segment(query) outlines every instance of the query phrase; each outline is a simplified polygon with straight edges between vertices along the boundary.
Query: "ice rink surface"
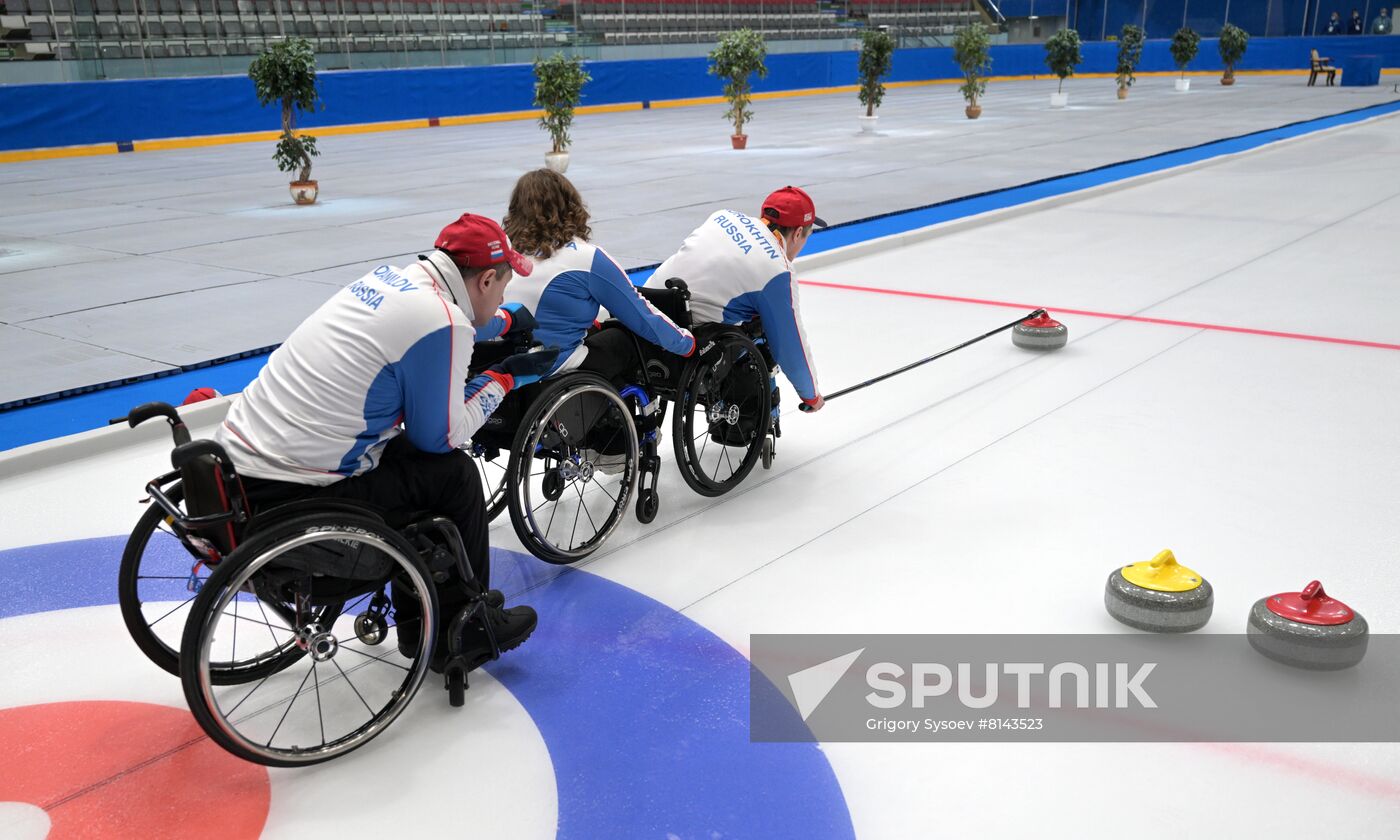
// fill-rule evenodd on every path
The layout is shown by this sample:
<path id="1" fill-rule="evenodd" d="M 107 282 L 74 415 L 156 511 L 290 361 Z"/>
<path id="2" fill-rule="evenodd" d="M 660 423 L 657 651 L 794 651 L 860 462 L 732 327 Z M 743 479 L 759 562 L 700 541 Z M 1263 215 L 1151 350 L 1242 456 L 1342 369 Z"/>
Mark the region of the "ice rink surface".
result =
<path id="1" fill-rule="evenodd" d="M 278 343 L 324 299 L 327 284 L 338 287 L 383 262 L 401 266 L 431 244 L 434 233 L 465 209 L 501 218 L 518 175 L 541 165 L 547 145 L 533 120 L 325 138 L 313 175 L 321 182 L 321 201 L 310 207 L 291 206 L 267 143 L 9 164 L 0 173 L 0 352 L 21 363 L 0 381 L 0 403 L 196 364 Z M 589 202 L 595 238 L 627 269 L 660 263 L 715 206 L 745 206 L 778 186 L 791 182 L 810 190 L 827 222 L 838 223 L 956 198 L 1394 100 L 1391 88 L 1308 88 L 1298 76 L 1249 76 L 1230 89 L 1198 76 L 1189 95 L 1175 94 L 1170 77 L 1144 77 L 1126 102 L 1117 102 L 1109 79 L 1071 79 L 1071 107 L 1061 112 L 1047 108 L 1054 80 L 992 83 L 981 119 L 967 120 L 954 85 L 892 89 L 882 106 L 878 136 L 860 135 L 854 94 L 757 101 L 749 148 L 742 154 L 729 150 L 722 105 L 579 116 L 568 175 Z M 170 329 L 193 312 L 200 313 L 200 330 Z"/>
<path id="2" fill-rule="evenodd" d="M 1254 600 L 1319 578 L 1384 633 L 1400 631 L 1400 446 L 1400 118 L 1391 117 L 1269 148 L 1175 175 L 804 271 L 801 304 L 823 388 L 829 392 L 952 345 L 1044 305 L 1070 328 L 1070 345 L 1050 355 L 1017 350 L 1004 334 L 802 417 L 788 388 L 777 462 L 726 497 L 704 500 L 684 487 L 664 445 L 660 517 L 646 527 L 629 518 L 598 554 L 574 569 L 521 560 L 505 573 L 510 598 L 541 606 L 538 637 L 474 680 L 465 710 L 451 710 L 431 679 L 406 715 L 372 745 L 327 766 L 269 774 L 266 837 L 332 828 L 521 837 L 582 836 L 579 768 L 649 767 L 658 788 L 722 785 L 713 756 L 695 765 L 695 744 L 658 730 L 651 753 L 621 756 L 601 740 L 580 748 L 536 719 L 527 694 L 562 645 L 600 674 L 640 654 L 657 673 L 695 660 L 646 623 L 608 624 L 609 601 L 584 583 L 597 578 L 651 599 L 671 621 L 677 613 L 743 654 L 753 633 L 1128 633 L 1103 611 L 1102 584 L 1111 569 L 1170 548 L 1216 587 L 1215 617 L 1203 632 L 1241 633 Z M 1400 745 L 942 744 L 824 745 L 851 823 L 832 822 L 829 835 L 863 837 L 1234 837 L 1293 831 L 1319 810 L 1336 836 L 1392 837 L 1400 823 Z M 0 711 L 55 701 L 134 701 L 183 709 L 179 683 L 148 665 L 127 638 L 114 604 L 22 615 L 35 590 L 6 590 Z M 168 445 L 139 445 L 0 482 L 0 570 L 15 581 L 23 547 L 125 534 L 137 516 L 141 485 L 164 466 Z M 644 837 L 746 837 L 742 813 L 766 804 L 735 797 L 726 811 L 669 813 L 644 790 L 601 781 L 590 817 L 650 826 Z M 162 767 L 156 747 L 56 804 L 54 815 L 127 780 L 153 808 L 169 794 L 139 781 Z M 61 743 L 30 742 L 0 772 L 0 802 L 21 774 Z M 584 694 L 575 708 L 647 729 L 648 699 L 600 709 Z M 186 715 L 149 722 L 153 740 L 181 744 L 200 735 Z M 0 834 L 34 832 L 44 819 L 22 805 L 0 805 Z M 736 771 L 774 747 L 736 742 L 729 760 Z M 1172 807 L 1143 811 L 1144 788 L 1170 787 Z M 61 566 L 22 579 L 60 590 L 70 585 Z M 504 516 L 492 529 L 493 546 L 520 549 Z M 73 558 L 75 569 L 117 565 L 113 556 Z M 575 683 L 556 680 L 561 701 L 574 702 Z M 238 793 L 257 809 L 256 779 Z"/>

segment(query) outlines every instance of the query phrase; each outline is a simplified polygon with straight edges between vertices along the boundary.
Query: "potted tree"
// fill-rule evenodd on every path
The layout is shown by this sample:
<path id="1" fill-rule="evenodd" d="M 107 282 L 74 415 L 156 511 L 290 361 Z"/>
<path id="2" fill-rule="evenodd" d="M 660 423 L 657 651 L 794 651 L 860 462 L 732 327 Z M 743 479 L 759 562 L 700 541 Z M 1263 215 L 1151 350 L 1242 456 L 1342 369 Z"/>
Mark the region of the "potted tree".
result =
<path id="1" fill-rule="evenodd" d="M 1170 50 L 1176 67 L 1181 74 L 1175 85 L 1177 92 L 1188 92 L 1190 85 L 1190 80 L 1185 77 L 1186 66 L 1196 57 L 1199 49 L 1200 37 L 1195 31 L 1188 27 L 1183 27 L 1174 34 L 1170 44 Z"/>
<path id="2" fill-rule="evenodd" d="M 985 93 L 986 84 L 985 77 L 991 68 L 990 45 L 990 35 L 980 23 L 974 23 L 956 32 L 953 42 L 954 58 L 964 77 L 964 82 L 959 89 L 967 103 L 965 114 L 970 119 L 977 119 L 983 111 L 978 99 Z"/>
<path id="3" fill-rule="evenodd" d="M 742 127 L 754 117 L 748 107 L 752 98 L 751 74 L 761 79 L 766 77 L 767 71 L 764 61 L 766 57 L 766 46 L 761 35 L 747 28 L 725 33 L 708 56 L 711 63 L 707 72 L 725 79 L 724 95 L 730 106 L 723 116 L 735 126 L 731 144 L 735 150 L 746 148 L 747 139 Z"/>
<path id="4" fill-rule="evenodd" d="M 317 200 L 319 183 L 311 179 L 312 157 L 319 155 L 314 137 L 295 131 L 296 112 L 309 112 L 324 106 L 317 89 L 314 51 L 309 41 L 300 37 L 272 43 L 252 61 L 248 73 L 255 86 L 255 95 L 262 106 L 279 103 L 281 108 L 282 133 L 273 156 L 281 172 L 298 172 L 297 179 L 288 186 L 296 204 L 310 205 Z"/>
<path id="5" fill-rule="evenodd" d="M 867 29 L 862 34 L 858 62 L 858 68 L 860 79 L 859 102 L 866 107 L 865 115 L 860 118 L 861 132 L 866 133 L 873 132 L 878 118 L 874 111 L 881 105 L 886 90 L 881 80 L 890 73 L 892 62 L 892 54 L 896 47 L 894 38 L 884 29 Z"/>
<path id="6" fill-rule="evenodd" d="M 1046 64 L 1059 79 L 1059 87 L 1056 93 L 1051 95 L 1051 107 L 1062 108 L 1066 106 L 1068 101 L 1068 94 L 1063 91 L 1063 81 L 1073 75 L 1075 68 L 1082 62 L 1081 41 L 1076 30 L 1067 28 L 1058 31 L 1045 42 Z"/>
<path id="7" fill-rule="evenodd" d="M 1246 51 L 1249 35 L 1241 28 L 1233 24 L 1226 24 L 1221 30 L 1218 43 L 1219 53 L 1225 68 L 1221 81 L 1222 85 L 1229 86 L 1234 84 L 1234 65 L 1242 59 Z"/>
<path id="8" fill-rule="evenodd" d="M 1145 33 L 1143 29 L 1133 24 L 1124 24 L 1118 44 L 1116 75 L 1118 100 L 1127 99 L 1128 90 L 1135 82 L 1135 71 L 1141 56 L 1145 40 Z"/>
<path id="9" fill-rule="evenodd" d="M 569 132 L 576 108 L 580 101 L 582 88 L 592 77 L 583 69 L 581 57 L 567 57 L 558 52 L 545 59 L 538 59 L 534 65 L 535 84 L 534 105 L 544 111 L 538 122 L 551 137 L 552 149 L 544 156 L 547 167 L 561 175 L 567 170 L 569 161 L 568 147 L 571 143 Z"/>

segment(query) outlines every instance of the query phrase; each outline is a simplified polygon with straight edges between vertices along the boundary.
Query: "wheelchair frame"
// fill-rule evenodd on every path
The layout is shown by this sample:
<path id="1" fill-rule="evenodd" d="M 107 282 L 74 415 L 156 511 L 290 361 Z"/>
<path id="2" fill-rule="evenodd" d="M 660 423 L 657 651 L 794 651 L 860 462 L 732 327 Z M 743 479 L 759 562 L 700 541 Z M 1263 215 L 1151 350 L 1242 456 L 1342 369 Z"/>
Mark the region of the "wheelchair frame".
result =
<path id="1" fill-rule="evenodd" d="M 672 418 L 673 448 L 682 477 L 693 490 L 705 496 L 720 496 L 739 484 L 758 462 L 770 468 L 780 430 L 773 398 L 772 363 L 759 322 L 736 325 L 704 325 L 695 355 L 687 359 L 660 351 L 626 330 L 634 348 L 638 374 L 619 388 L 587 371 L 569 371 L 532 387 L 509 447 L 504 447 L 499 428 L 476 435 L 471 449 L 483 471 L 491 460 L 486 451 L 508 449 L 508 464 L 497 487 L 488 485 L 487 498 L 505 500 L 516 534 L 532 554 L 551 563 L 577 563 L 598 549 L 620 521 L 620 513 L 636 490 L 636 517 L 645 524 L 654 520 L 660 505 L 657 484 L 661 461 L 658 450 L 668 402 L 678 403 Z M 602 394 L 604 387 L 630 414 L 630 436 L 636 439 L 635 455 L 629 450 L 623 478 L 602 526 L 597 525 L 581 490 L 578 509 L 584 510 L 595 533 L 581 543 L 562 546 L 548 537 L 553 520 L 543 527 L 532 514 L 549 502 L 557 503 L 564 484 L 591 483 L 596 473 L 595 464 L 558 439 L 545 446 L 540 426 L 559 416 L 572 395 Z M 692 443 L 717 425 L 735 425 L 741 420 L 737 405 L 725 404 L 717 411 L 714 392 L 741 366 L 753 377 L 757 404 L 750 409 L 753 426 L 737 468 L 728 455 L 728 442 L 719 445 L 732 471 L 723 481 L 703 474 L 703 452 L 696 454 Z M 688 291 L 683 281 L 672 278 L 663 289 L 642 289 L 644 296 L 681 326 L 689 326 Z M 549 476 L 542 480 L 539 495 L 528 489 L 534 460 L 545 460 Z M 706 431 L 695 436 L 695 408 L 704 404 Z M 669 373 L 669 381 L 656 382 L 651 369 L 658 359 Z M 537 505 L 528 498 L 534 494 L 545 499 Z M 612 321 L 604 329 L 626 329 Z M 500 513 L 494 504 L 490 515 Z"/>
<path id="2" fill-rule="evenodd" d="M 337 758 L 376 737 L 400 714 L 419 687 L 433 658 L 438 624 L 437 585 L 449 579 L 446 569 L 454 567 L 468 598 L 450 621 L 442 670 L 452 706 L 463 706 L 469 671 L 501 653 L 490 622 L 482 622 L 488 644 L 487 656 L 469 662 L 463 651 L 463 629 L 486 609 L 486 594 L 466 587 L 473 578 L 460 535 L 450 521 L 434 515 L 411 516 L 396 526 L 371 506 L 340 500 L 302 499 L 255 511 L 227 454 L 215 440 L 192 440 L 174 407 L 154 402 L 136 408 L 125 418 L 132 427 L 159 415 L 170 423 L 173 437 L 172 470 L 146 483 L 149 508 L 133 534 L 119 572 L 119 602 L 132 637 L 155 665 L 180 677 L 192 712 L 211 739 L 240 757 L 271 766 L 300 766 Z M 139 586 L 151 539 L 162 523 L 194 562 L 186 587 L 193 592 L 178 649 L 157 637 L 142 609 Z M 292 667 L 309 661 L 312 667 L 289 701 L 267 744 L 245 738 L 240 729 L 249 716 L 234 720 L 231 715 L 254 693 Z M 346 645 L 355 640 L 370 647 L 381 644 L 399 624 L 400 608 L 388 594 L 406 585 L 418 602 L 419 637 L 408 669 Z M 408 672 L 402 684 L 388 693 L 385 707 L 375 713 L 350 677 L 367 663 L 342 669 L 334 657 L 343 649 Z M 320 696 L 329 687 L 349 687 L 370 714 L 370 720 L 339 739 L 328 743 Z M 272 746 L 284 721 L 302 695 L 314 690 L 322 741 L 319 747 Z M 265 625 L 274 645 L 253 658 L 238 658 L 238 627 L 248 622 Z M 359 559 L 339 578 L 335 559 L 370 551 L 378 550 L 384 570 L 356 578 Z M 219 616 L 232 605 L 232 649 L 229 659 L 218 659 L 210 652 L 222 635 Z M 226 715 L 218 705 L 219 693 L 254 686 Z M 329 556 L 330 571 L 295 560 L 297 550 Z M 336 635 L 336 621 L 351 619 L 351 632 Z M 258 611 L 253 618 L 238 615 L 239 604 Z M 317 665 L 340 672 L 322 680 Z M 349 610 L 369 599 L 365 611 L 352 617 Z M 193 498 L 185 489 L 199 484 L 202 496 Z M 196 575 L 201 566 L 213 570 L 206 580 Z M 231 543 L 217 546 L 214 540 L 226 535 Z M 216 510 L 205 509 L 212 499 L 219 501 Z"/>

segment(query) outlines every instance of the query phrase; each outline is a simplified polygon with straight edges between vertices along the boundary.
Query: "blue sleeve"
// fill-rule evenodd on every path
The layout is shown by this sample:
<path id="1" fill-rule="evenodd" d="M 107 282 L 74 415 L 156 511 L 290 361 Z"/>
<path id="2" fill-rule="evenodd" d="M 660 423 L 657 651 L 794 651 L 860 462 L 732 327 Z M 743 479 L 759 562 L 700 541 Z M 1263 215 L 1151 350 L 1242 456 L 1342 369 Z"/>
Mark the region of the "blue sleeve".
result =
<path id="1" fill-rule="evenodd" d="M 795 279 L 786 270 L 769 281 L 753 299 L 762 319 L 764 332 L 774 358 L 800 397 L 805 400 L 814 399 L 818 394 L 815 372 L 800 316 Z"/>
<path id="2" fill-rule="evenodd" d="M 475 341 L 480 342 L 492 340 L 499 337 L 509 330 L 511 322 L 510 314 L 502 309 L 497 309 L 496 313 L 484 326 L 475 328 Z"/>
<path id="3" fill-rule="evenodd" d="M 672 353 L 683 356 L 691 355 L 695 346 L 695 340 L 690 332 L 679 327 L 644 299 L 622 269 L 600 249 L 598 248 L 589 277 L 589 292 L 596 300 L 632 332 Z"/>
<path id="4" fill-rule="evenodd" d="M 430 333 L 415 343 L 394 367 L 403 403 L 403 423 L 406 435 L 415 448 L 425 452 L 444 453 L 465 444 L 485 422 L 511 389 L 509 378 L 491 371 L 468 381 L 474 334 L 469 324 L 454 323 Z"/>
<path id="5" fill-rule="evenodd" d="M 452 359 L 453 327 L 446 326 L 425 336 L 412 345 L 395 367 L 403 408 L 403 422 L 406 435 L 414 447 L 422 451 L 439 453 L 450 451 L 448 402 L 450 390 Z"/>

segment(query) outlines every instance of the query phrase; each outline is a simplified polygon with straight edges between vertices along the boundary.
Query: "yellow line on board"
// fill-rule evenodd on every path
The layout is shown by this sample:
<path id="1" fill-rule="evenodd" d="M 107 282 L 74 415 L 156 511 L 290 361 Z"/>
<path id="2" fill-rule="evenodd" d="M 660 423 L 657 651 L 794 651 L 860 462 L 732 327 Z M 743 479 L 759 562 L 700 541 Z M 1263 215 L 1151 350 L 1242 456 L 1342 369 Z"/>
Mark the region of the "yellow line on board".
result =
<path id="1" fill-rule="evenodd" d="M 5 163 L 117 154 L 119 154 L 115 142 L 89 145 L 31 149 L 8 151 L 0 151 L 0 163 Z"/>
<path id="2" fill-rule="evenodd" d="M 277 130 L 133 141 L 133 152 L 200 148 L 239 143 L 271 141 L 281 136 Z M 117 154 L 115 142 L 91 145 L 0 151 L 0 163 L 6 163 Z M 297 132 L 326 136 L 341 136 L 426 128 L 432 127 L 428 118 L 317 127 Z M 461 126 L 536 119 L 544 114 L 541 110 L 516 111 L 440 117 L 439 126 Z M 783 91 L 756 93 L 752 99 L 767 101 L 812 96 L 854 93 L 859 89 L 857 84 Z M 649 108 L 664 109 L 722 104 L 727 101 L 721 96 L 651 101 Z M 641 101 L 601 105 L 581 106 L 575 110 L 580 115 L 615 113 L 644 110 Z M 888 82 L 886 88 L 908 88 L 962 83 L 960 78 Z M 1236 76 L 1299 76 L 1308 74 L 1308 70 L 1240 70 Z M 988 82 L 1049 80 L 1056 78 L 1051 74 L 993 76 L 986 78 Z M 1175 71 L 1152 71 L 1135 74 L 1140 77 L 1175 77 L 1181 75 Z M 1075 75 L 1080 79 L 1112 79 L 1113 73 L 1088 73 Z M 1184 75 L 1196 77 L 1219 77 L 1221 71 L 1189 71 Z M 1385 75 L 1400 74 L 1400 68 L 1382 70 Z"/>

